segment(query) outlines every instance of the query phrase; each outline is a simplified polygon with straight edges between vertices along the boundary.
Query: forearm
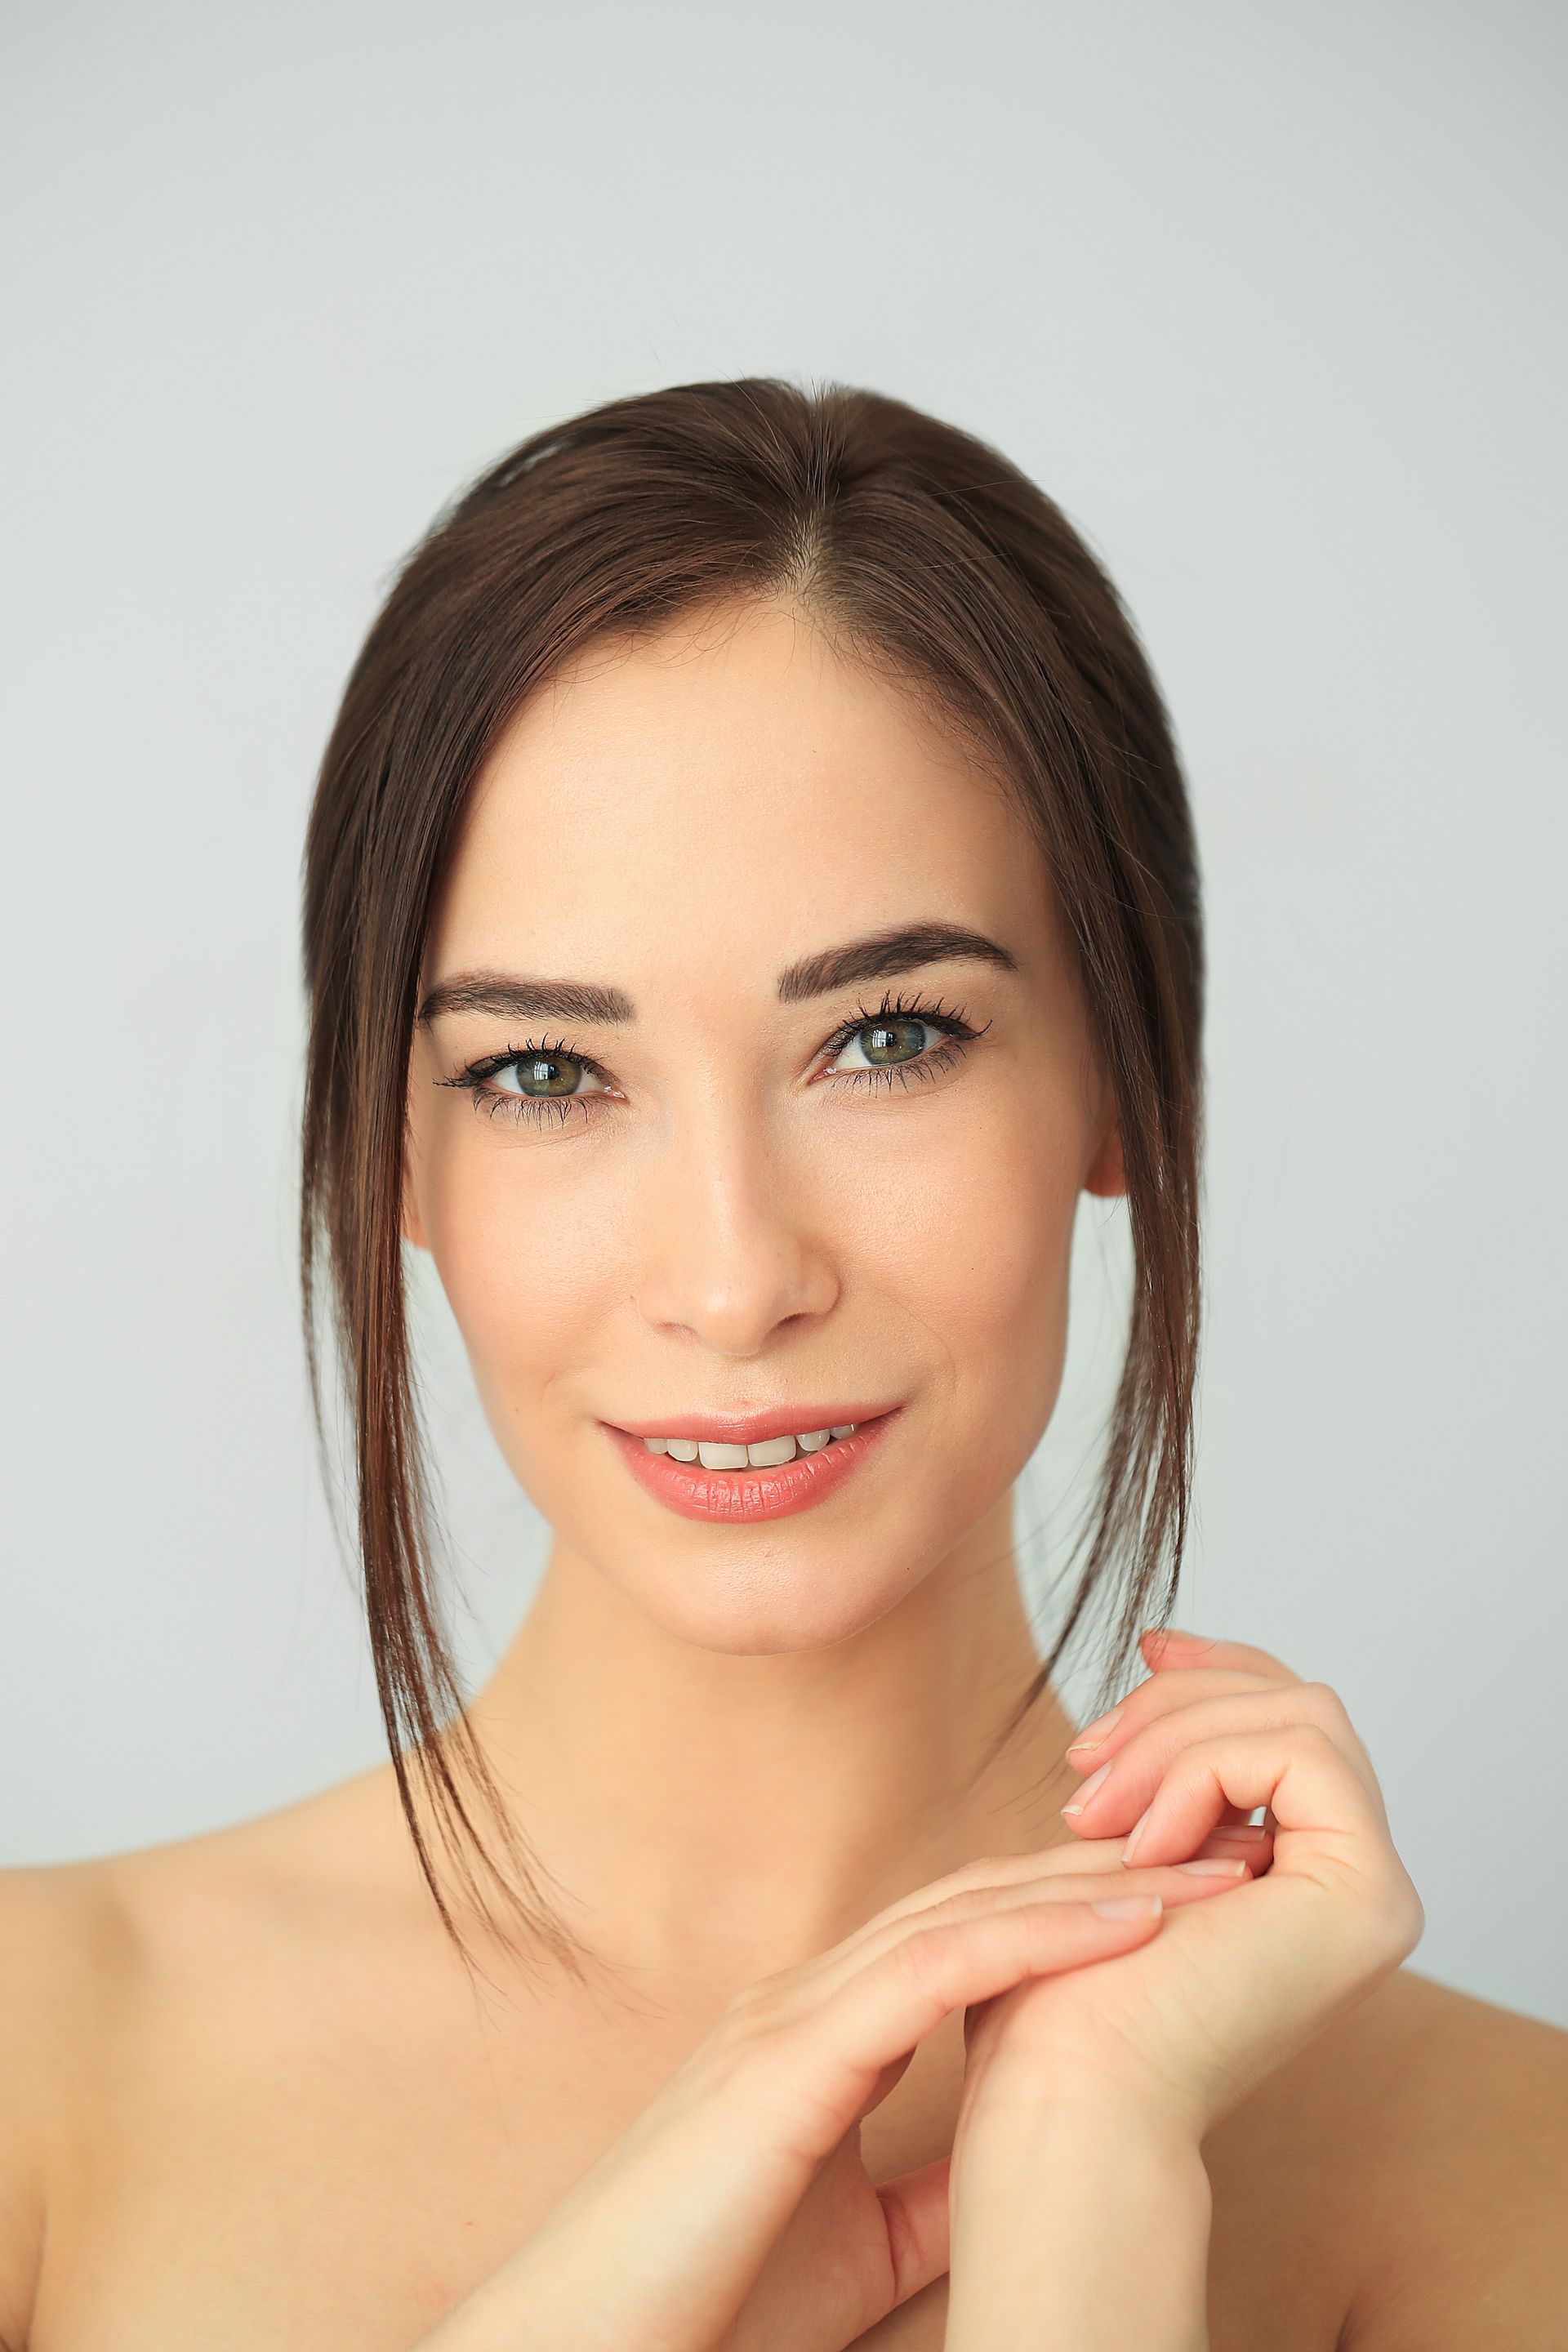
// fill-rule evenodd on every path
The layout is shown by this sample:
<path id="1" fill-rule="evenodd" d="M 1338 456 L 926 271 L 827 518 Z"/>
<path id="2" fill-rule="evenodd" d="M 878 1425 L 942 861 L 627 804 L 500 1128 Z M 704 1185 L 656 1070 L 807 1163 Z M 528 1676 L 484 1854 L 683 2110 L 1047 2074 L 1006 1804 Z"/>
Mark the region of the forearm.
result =
<path id="1" fill-rule="evenodd" d="M 1205 2286 L 1212 2198 L 1200 2151 L 1189 2135 L 1122 2105 L 1085 2100 L 1021 2116 L 976 2137 L 975 2163 L 955 2174 L 946 2352 L 1207 2352 Z"/>

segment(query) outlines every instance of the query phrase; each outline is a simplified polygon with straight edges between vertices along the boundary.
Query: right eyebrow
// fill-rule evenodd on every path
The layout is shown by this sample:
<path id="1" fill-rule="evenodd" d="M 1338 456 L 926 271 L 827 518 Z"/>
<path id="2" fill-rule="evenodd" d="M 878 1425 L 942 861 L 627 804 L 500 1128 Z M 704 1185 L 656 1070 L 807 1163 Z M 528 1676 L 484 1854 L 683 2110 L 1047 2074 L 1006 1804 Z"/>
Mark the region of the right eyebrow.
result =
<path id="1" fill-rule="evenodd" d="M 480 971 L 458 975 L 432 988 L 418 1010 L 417 1023 L 424 1025 L 447 1013 L 478 1013 L 521 1021 L 551 1018 L 571 1022 L 608 1025 L 629 1024 L 637 1016 L 632 1000 L 619 988 Z"/>

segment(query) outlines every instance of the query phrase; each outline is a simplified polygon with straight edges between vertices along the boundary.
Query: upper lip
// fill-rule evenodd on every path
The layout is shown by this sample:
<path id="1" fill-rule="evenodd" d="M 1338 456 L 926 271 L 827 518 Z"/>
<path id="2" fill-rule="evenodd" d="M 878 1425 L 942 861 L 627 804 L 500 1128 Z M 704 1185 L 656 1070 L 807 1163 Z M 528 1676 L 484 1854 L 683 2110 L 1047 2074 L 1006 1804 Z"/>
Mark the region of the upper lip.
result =
<path id="1" fill-rule="evenodd" d="M 757 1443 L 785 1434 L 807 1433 L 850 1423 L 860 1424 L 884 1416 L 900 1407 L 850 1402 L 778 1407 L 742 1414 L 676 1412 L 666 1417 L 612 1424 L 635 1437 L 665 1436 L 737 1444 Z"/>

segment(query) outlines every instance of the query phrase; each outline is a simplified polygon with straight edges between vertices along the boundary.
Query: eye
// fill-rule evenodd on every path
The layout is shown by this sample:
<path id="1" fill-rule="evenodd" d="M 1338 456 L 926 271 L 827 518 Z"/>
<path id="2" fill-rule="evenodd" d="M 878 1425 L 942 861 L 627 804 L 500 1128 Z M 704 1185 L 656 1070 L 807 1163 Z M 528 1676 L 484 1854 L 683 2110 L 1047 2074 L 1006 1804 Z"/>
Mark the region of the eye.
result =
<path id="1" fill-rule="evenodd" d="M 435 1083 L 468 1091 L 475 1108 L 483 1109 L 492 1118 L 499 1112 L 512 1119 L 564 1123 L 574 1105 L 584 1108 L 590 1099 L 607 1091 L 598 1065 L 569 1050 L 564 1041 L 553 1045 L 546 1040 L 487 1056 L 465 1067 L 454 1076 Z"/>
<path id="2" fill-rule="evenodd" d="M 851 1034 L 841 1052 L 835 1055 L 835 1066 L 851 1070 L 889 1067 L 917 1058 L 931 1049 L 926 1040 L 946 1033 L 937 1031 L 933 1023 L 908 1015 L 889 1019 L 879 1018 L 861 1024 Z M 858 1061 L 852 1057 L 858 1053 L 862 1057 Z M 846 1065 L 845 1055 L 852 1056 Z"/>
<path id="3" fill-rule="evenodd" d="M 531 1099 L 549 1099 L 569 1097 L 598 1089 L 581 1082 L 593 1076 L 591 1067 L 585 1059 L 562 1051 L 526 1049 L 492 1066 L 487 1074 L 498 1092 Z"/>
<path id="4" fill-rule="evenodd" d="M 971 1026 L 960 1011 L 889 997 L 874 1013 L 862 1006 L 857 1020 L 843 1024 L 826 1045 L 831 1058 L 823 1075 L 834 1084 L 852 1089 L 890 1087 L 896 1084 L 907 1091 L 912 1081 L 930 1082 L 962 1061 L 971 1044 L 984 1033 Z"/>

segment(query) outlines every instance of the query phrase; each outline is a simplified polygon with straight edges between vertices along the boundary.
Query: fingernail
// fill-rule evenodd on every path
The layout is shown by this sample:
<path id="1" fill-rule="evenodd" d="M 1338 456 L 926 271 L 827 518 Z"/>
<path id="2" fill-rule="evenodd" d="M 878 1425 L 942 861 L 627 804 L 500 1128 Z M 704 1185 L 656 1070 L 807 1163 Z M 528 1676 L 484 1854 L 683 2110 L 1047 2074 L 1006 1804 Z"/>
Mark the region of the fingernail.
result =
<path id="1" fill-rule="evenodd" d="M 1194 1874 L 1219 1875 L 1237 1877 L 1247 1874 L 1247 1864 L 1242 1860 L 1227 1860 L 1216 1858 L 1201 1858 L 1175 1865 L 1178 1869 Z"/>
<path id="2" fill-rule="evenodd" d="M 1121 1709 L 1119 1706 L 1090 1723 L 1068 1746 L 1066 1752 L 1069 1757 L 1080 1750 L 1092 1748 L 1101 1744 L 1121 1717 Z"/>
<path id="3" fill-rule="evenodd" d="M 1089 1907 L 1098 1915 L 1107 1918 L 1122 1920 L 1151 1917 L 1158 1915 L 1163 1906 L 1158 1896 L 1132 1896 L 1093 1902 Z"/>
<path id="4" fill-rule="evenodd" d="M 1258 1842 L 1263 1839 L 1268 1833 L 1261 1824 L 1247 1823 L 1222 1823 L 1210 1834 L 1216 1839 Z"/>
<path id="5" fill-rule="evenodd" d="M 1129 1833 L 1122 1849 L 1121 1859 L 1124 1864 L 1130 1862 L 1152 1810 L 1152 1805 L 1139 1818 Z"/>
<path id="6" fill-rule="evenodd" d="M 1082 1811 L 1102 1785 L 1112 1769 L 1112 1764 L 1109 1762 L 1100 1767 L 1082 1785 L 1076 1799 L 1060 1809 L 1064 1816 L 1071 1817 Z"/>

